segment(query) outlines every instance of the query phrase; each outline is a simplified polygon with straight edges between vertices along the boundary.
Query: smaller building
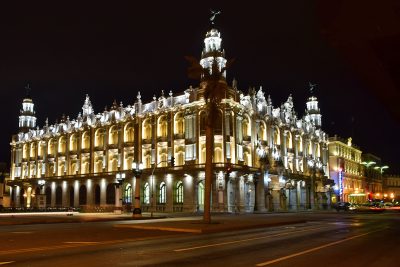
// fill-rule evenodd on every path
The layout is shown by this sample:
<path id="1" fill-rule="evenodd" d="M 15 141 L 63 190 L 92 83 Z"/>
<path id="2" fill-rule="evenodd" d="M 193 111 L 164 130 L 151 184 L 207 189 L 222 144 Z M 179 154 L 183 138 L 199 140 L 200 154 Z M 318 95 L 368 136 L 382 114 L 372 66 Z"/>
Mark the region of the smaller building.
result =
<path id="1" fill-rule="evenodd" d="M 383 200 L 386 202 L 400 202 L 400 175 L 387 175 L 383 176 Z"/>
<path id="2" fill-rule="evenodd" d="M 356 203 L 362 203 L 366 201 L 367 197 L 366 186 L 362 171 L 362 163 L 361 158 L 362 152 L 359 148 L 352 144 L 352 139 L 351 137 L 346 140 L 336 136 L 329 138 L 329 172 L 330 178 L 334 180 L 335 184 L 334 189 L 335 194 L 332 195 L 332 203 L 342 201 Z"/>

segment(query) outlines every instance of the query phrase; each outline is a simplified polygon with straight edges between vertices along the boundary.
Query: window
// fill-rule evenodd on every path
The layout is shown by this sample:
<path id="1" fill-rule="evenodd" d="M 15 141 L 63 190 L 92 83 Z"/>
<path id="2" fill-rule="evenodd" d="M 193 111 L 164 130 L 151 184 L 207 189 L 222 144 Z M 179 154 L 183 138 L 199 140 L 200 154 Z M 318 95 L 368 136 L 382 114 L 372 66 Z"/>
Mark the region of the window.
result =
<path id="1" fill-rule="evenodd" d="M 144 187 L 143 198 L 143 203 L 146 204 L 150 204 L 150 192 L 149 183 L 145 183 Z"/>
<path id="2" fill-rule="evenodd" d="M 183 203 L 183 185 L 182 181 L 180 181 L 177 183 L 176 190 L 176 203 Z"/>
<path id="3" fill-rule="evenodd" d="M 166 186 L 165 182 L 163 182 L 160 184 L 159 193 L 159 203 L 161 204 L 165 204 L 166 202 Z"/>
<path id="4" fill-rule="evenodd" d="M 124 196 L 123 198 L 124 204 L 131 204 L 132 202 L 132 188 L 130 184 L 127 184 L 124 191 Z"/>

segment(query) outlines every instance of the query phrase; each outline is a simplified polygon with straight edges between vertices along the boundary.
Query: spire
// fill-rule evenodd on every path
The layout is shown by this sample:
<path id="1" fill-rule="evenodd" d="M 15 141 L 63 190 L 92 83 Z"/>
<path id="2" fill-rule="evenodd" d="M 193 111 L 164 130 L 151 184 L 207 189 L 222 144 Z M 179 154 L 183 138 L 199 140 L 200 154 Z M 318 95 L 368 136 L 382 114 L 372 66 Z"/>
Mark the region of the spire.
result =
<path id="1" fill-rule="evenodd" d="M 93 108 L 88 94 L 86 94 L 86 96 L 83 107 L 82 108 L 83 112 L 83 116 L 85 116 L 93 114 Z"/>
<path id="2" fill-rule="evenodd" d="M 309 81 L 309 86 L 310 96 L 306 104 L 307 108 L 306 111 L 307 115 L 317 128 L 320 128 L 321 126 L 321 119 L 322 115 L 320 114 L 320 110 L 318 106 L 318 100 L 316 96 L 315 98 L 315 87 L 318 85 L 310 83 Z"/>
<path id="3" fill-rule="evenodd" d="M 36 118 L 34 108 L 34 104 L 30 95 L 31 88 L 30 88 L 29 84 L 25 87 L 26 91 L 26 95 L 23 100 L 22 105 L 22 110 L 20 110 L 19 123 L 19 131 L 22 132 L 27 132 L 31 129 L 35 129 L 36 125 Z"/>
<path id="4" fill-rule="evenodd" d="M 209 69 L 211 74 L 213 74 L 213 67 L 218 69 L 218 71 L 222 71 L 223 78 L 226 78 L 226 74 L 225 70 L 223 70 L 226 66 L 225 52 L 221 46 L 222 40 L 220 32 L 214 28 L 214 24 L 216 15 L 220 14 L 222 11 L 213 11 L 212 9 L 210 19 L 212 26 L 211 30 L 207 32 L 204 41 L 204 48 L 201 56 L 200 65 L 205 69 Z"/>

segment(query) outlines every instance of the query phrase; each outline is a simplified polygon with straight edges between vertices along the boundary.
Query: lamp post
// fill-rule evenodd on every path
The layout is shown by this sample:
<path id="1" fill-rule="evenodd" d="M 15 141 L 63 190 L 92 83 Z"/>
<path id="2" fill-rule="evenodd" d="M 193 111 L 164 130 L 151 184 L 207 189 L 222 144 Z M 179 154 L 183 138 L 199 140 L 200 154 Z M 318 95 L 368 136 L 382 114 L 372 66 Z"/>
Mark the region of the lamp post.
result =
<path id="1" fill-rule="evenodd" d="M 379 170 L 381 175 L 382 175 L 384 171 L 383 170 L 388 168 L 390 167 L 386 165 L 384 166 L 378 166 L 374 167 L 374 169 Z"/>
<path id="2" fill-rule="evenodd" d="M 114 213 L 119 214 L 123 213 L 122 212 L 122 202 L 121 187 L 125 178 L 125 173 L 118 172 L 116 175 L 116 182 L 117 180 L 116 187 L 116 201 Z"/>
<path id="3" fill-rule="evenodd" d="M 369 167 L 376 164 L 376 162 L 372 161 L 365 161 L 360 163 L 365 166 L 367 169 L 367 171 L 365 175 L 367 183 L 367 188 L 369 192 L 372 192 L 374 188 L 373 189 L 371 185 L 372 175 L 370 170 L 369 172 Z"/>
<path id="4" fill-rule="evenodd" d="M 132 165 L 132 168 L 133 174 L 135 178 L 135 200 L 133 213 L 133 217 L 140 217 L 142 216 L 141 212 L 140 203 L 140 177 L 142 173 L 143 167 L 143 163 L 136 164 L 138 163 L 134 162 Z"/>

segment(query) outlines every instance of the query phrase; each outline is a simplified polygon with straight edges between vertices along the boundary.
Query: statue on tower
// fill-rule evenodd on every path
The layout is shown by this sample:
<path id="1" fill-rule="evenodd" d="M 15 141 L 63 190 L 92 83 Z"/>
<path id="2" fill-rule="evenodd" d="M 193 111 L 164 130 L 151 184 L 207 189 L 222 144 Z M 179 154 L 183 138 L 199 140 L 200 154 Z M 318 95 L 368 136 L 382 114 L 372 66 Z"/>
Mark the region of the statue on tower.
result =
<path id="1" fill-rule="evenodd" d="M 209 10 L 211 11 L 211 15 L 210 20 L 212 25 L 216 24 L 214 23 L 216 22 L 214 22 L 217 15 L 221 14 L 221 11 L 220 10 L 214 11 L 216 10 Z"/>

